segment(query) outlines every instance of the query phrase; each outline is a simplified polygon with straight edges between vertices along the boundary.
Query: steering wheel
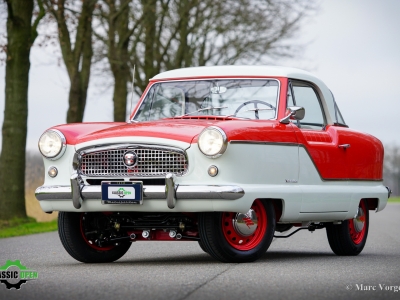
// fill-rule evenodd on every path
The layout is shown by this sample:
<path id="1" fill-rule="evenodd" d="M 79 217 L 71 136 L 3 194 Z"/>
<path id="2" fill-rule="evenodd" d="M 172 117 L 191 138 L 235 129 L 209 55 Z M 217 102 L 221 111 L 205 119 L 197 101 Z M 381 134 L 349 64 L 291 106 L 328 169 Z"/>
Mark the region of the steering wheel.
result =
<path id="1" fill-rule="evenodd" d="M 269 103 L 261 100 L 250 100 L 243 103 L 238 107 L 233 115 L 235 118 L 237 114 L 244 106 L 245 106 L 248 104 L 253 103 L 254 105 L 255 118 L 258 119 L 259 119 L 259 115 L 258 111 L 261 110 L 265 110 L 260 108 L 259 107 L 258 109 L 257 104 L 262 104 L 267 106 L 276 111 L 276 107 L 275 107 Z"/>

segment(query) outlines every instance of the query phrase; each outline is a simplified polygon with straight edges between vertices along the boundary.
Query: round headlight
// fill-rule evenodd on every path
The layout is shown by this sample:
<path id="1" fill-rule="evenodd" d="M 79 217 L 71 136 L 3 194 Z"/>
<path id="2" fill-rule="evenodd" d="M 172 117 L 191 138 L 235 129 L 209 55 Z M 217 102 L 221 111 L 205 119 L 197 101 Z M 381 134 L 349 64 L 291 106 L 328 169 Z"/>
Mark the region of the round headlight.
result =
<path id="1" fill-rule="evenodd" d="M 225 132 L 221 129 L 215 126 L 211 126 L 203 130 L 200 134 L 198 141 L 198 145 L 201 152 L 207 156 L 212 158 L 216 158 L 222 155 L 225 151 L 227 147 L 227 138 Z"/>
<path id="2" fill-rule="evenodd" d="M 64 154 L 66 147 L 66 140 L 64 136 L 60 131 L 53 129 L 51 129 L 42 134 L 42 136 L 40 137 L 38 145 L 39 145 L 39 149 L 42 155 L 49 159 L 54 160 L 58 159 L 59 158 Z"/>

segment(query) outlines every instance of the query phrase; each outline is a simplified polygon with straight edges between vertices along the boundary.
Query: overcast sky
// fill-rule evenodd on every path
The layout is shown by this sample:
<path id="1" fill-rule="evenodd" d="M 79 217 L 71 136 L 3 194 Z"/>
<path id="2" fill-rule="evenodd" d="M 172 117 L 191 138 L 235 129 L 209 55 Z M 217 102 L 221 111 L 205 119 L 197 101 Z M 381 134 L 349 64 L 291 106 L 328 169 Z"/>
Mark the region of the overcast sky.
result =
<path id="1" fill-rule="evenodd" d="M 385 144 L 400 144 L 400 121 L 397 121 L 400 108 L 400 90 L 398 81 L 400 80 L 400 0 L 326 0 L 321 2 L 320 12 L 304 26 L 299 40 L 303 42 L 310 41 L 300 59 L 279 62 L 287 66 L 299 67 L 310 71 L 322 79 L 333 92 L 344 119 L 351 128 L 373 134 Z M 31 52 L 31 64 L 29 90 L 29 111 L 27 149 L 37 149 L 37 141 L 43 131 L 54 125 L 64 123 L 66 118 L 69 82 L 64 68 L 52 51 L 35 48 Z M 104 82 L 94 82 L 90 86 L 84 121 L 112 121 L 112 89 L 104 86 Z M 0 111 L 4 112 L 4 86 L 5 66 L 0 66 Z M 3 124 L 3 113 L 0 113 L 0 124 Z"/>

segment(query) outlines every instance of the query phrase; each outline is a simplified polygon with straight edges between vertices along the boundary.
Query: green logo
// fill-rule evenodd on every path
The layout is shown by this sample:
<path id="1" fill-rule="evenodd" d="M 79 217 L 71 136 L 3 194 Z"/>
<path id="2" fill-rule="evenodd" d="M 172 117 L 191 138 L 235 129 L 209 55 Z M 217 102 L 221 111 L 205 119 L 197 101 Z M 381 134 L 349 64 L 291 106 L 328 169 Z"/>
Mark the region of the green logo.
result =
<path id="1" fill-rule="evenodd" d="M 19 260 L 11 261 L 12 260 L 7 260 L 6 264 L 0 267 L 0 282 L 5 284 L 8 290 L 13 288 L 20 289 L 22 284 L 23 284 L 30 280 L 34 280 L 38 278 L 38 272 L 29 269 L 25 266 L 23 266 Z"/>
<path id="2" fill-rule="evenodd" d="M 126 191 L 124 188 L 120 188 L 116 191 L 112 191 L 112 194 L 116 194 L 117 195 L 121 198 L 122 198 L 127 195 L 130 195 L 131 193 L 130 191 Z"/>

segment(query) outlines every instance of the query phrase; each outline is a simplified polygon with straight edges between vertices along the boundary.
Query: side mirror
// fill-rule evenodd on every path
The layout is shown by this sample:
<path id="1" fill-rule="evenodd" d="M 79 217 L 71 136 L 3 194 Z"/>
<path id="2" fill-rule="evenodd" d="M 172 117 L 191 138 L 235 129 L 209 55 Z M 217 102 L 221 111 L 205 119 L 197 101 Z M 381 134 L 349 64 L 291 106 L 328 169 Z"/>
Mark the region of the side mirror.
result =
<path id="1" fill-rule="evenodd" d="M 285 117 L 280 120 L 280 123 L 287 124 L 288 124 L 290 119 L 301 120 L 304 118 L 305 114 L 305 109 L 302 107 L 295 106 L 291 106 L 287 108 L 289 110 L 289 114 Z"/>

